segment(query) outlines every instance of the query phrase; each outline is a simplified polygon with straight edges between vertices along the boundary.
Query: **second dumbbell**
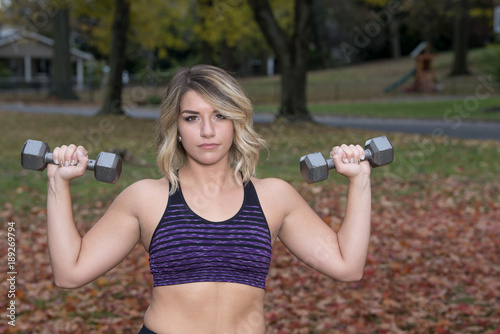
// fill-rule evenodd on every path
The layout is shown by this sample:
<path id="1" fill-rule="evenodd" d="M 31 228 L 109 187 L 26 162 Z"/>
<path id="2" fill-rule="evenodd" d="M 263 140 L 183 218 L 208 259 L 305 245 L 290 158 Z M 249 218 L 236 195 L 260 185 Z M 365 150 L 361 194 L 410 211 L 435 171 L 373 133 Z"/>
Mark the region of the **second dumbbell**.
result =
<path id="1" fill-rule="evenodd" d="M 300 171 L 305 181 L 310 184 L 324 180 L 328 178 L 328 170 L 335 168 L 333 159 L 325 159 L 320 152 L 317 152 L 301 157 L 300 162 Z M 379 137 L 368 140 L 365 144 L 365 160 L 369 161 L 370 165 L 375 168 L 386 165 L 393 162 L 394 154 L 394 149 L 386 136 Z"/>
<path id="2" fill-rule="evenodd" d="M 108 183 L 115 183 L 120 177 L 122 169 L 122 159 L 116 154 L 101 151 L 95 160 L 89 160 L 86 169 L 94 172 L 95 180 Z M 24 145 L 21 155 L 21 163 L 24 168 L 32 170 L 43 171 L 49 163 L 54 164 L 53 156 L 47 143 L 35 140 L 27 140 Z"/>

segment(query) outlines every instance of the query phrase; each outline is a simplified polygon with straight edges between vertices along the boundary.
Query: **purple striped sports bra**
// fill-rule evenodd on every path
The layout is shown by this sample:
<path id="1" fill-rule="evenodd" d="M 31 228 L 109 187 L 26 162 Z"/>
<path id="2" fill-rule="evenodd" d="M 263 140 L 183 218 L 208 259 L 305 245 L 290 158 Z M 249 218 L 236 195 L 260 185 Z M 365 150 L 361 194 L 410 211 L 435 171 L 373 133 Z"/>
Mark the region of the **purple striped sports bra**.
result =
<path id="1" fill-rule="evenodd" d="M 234 217 L 222 222 L 213 222 L 202 218 L 192 211 L 185 202 L 181 188 L 169 197 L 168 204 L 162 217 L 152 236 L 149 252 L 150 269 L 154 280 L 154 286 L 161 286 L 200 282 L 227 282 L 244 284 L 264 289 L 270 265 L 272 248 L 269 228 L 253 184 L 249 182 L 244 188 L 244 201 L 239 211 Z"/>

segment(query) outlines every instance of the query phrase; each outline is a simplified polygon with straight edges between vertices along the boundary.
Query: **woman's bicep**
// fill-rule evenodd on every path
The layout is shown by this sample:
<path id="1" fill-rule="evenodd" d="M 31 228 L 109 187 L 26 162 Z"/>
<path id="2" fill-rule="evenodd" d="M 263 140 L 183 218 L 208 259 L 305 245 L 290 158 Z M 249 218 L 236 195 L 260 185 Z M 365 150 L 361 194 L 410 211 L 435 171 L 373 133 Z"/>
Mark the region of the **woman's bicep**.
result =
<path id="1" fill-rule="evenodd" d="M 279 234 L 279 238 L 288 249 L 300 260 L 314 269 L 332 278 L 340 280 L 347 280 L 347 268 L 341 254 L 337 233 L 319 217 L 315 211 L 305 202 L 301 196 L 297 193 L 292 195 L 289 200 L 289 211 L 286 216 Z"/>
<path id="2" fill-rule="evenodd" d="M 140 231 L 139 222 L 131 207 L 130 196 L 123 192 L 111 205 L 104 215 L 87 233 L 82 240 L 81 247 L 77 263 L 71 273 L 63 284 L 69 287 L 77 287 L 90 283 L 116 266 L 132 251 L 140 239 Z"/>

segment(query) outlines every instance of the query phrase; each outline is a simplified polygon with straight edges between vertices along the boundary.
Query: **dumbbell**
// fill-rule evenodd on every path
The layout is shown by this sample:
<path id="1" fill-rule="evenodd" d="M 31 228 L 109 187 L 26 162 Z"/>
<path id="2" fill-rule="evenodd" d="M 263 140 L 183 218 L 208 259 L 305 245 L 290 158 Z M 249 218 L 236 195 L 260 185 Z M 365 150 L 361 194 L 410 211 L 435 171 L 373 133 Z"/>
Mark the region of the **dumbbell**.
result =
<path id="1" fill-rule="evenodd" d="M 95 160 L 89 160 L 86 169 L 94 172 L 94 176 L 98 181 L 110 183 L 114 183 L 119 179 L 122 169 L 122 159 L 116 154 L 101 151 Z M 25 143 L 21 155 L 21 164 L 23 168 L 32 170 L 43 171 L 49 163 L 54 164 L 53 156 L 47 143 L 40 141 L 28 139 Z"/>
<path id="2" fill-rule="evenodd" d="M 300 162 L 300 171 L 305 181 L 310 184 L 328 179 L 328 170 L 335 168 L 333 159 L 326 160 L 320 152 L 317 152 L 301 157 Z M 373 168 L 379 167 L 393 162 L 394 150 L 387 137 L 383 136 L 368 140 L 365 144 L 365 158 L 362 160 L 367 160 Z"/>

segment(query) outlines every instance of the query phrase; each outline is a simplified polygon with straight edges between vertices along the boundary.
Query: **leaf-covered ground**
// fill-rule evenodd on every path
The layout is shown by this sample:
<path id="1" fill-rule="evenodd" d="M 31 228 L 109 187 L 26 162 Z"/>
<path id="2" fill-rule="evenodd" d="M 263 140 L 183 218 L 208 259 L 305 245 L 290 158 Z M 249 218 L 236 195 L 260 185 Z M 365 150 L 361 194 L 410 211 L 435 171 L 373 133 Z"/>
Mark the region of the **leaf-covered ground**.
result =
<path id="1" fill-rule="evenodd" d="M 472 188 L 463 180 L 450 178 L 445 180 L 428 180 L 422 187 L 422 192 L 409 194 L 396 201 L 388 200 L 393 192 L 399 191 L 405 184 L 389 183 L 376 185 L 375 192 L 380 195 L 379 201 L 374 203 L 371 245 L 364 277 L 360 282 L 346 284 L 333 281 L 300 264 L 282 247 L 276 247 L 275 267 L 271 271 L 268 289 L 268 322 L 272 333 L 500 333 L 500 205 L 498 199 L 499 189 L 498 184 L 483 188 Z M 333 199 L 316 203 L 316 210 L 324 215 L 324 220 L 335 228 L 340 224 L 342 208 Z M 463 196 L 450 197 L 464 189 Z M 341 196 L 336 190 L 330 198 Z M 319 186 L 314 192 L 321 193 Z"/>
<path id="2" fill-rule="evenodd" d="M 408 192 L 409 183 L 385 179 L 374 184 L 373 225 L 370 250 L 364 278 L 357 283 L 340 283 L 327 278 L 300 263 L 278 241 L 273 252 L 273 264 L 267 281 L 266 316 L 269 333 L 500 333 L 500 223 L 499 182 L 493 179 L 489 185 L 479 187 L 459 178 L 450 177 L 443 180 L 436 179 L 416 180 L 412 186 L 420 190 Z M 1 210 L 2 221 L 15 221 L 17 229 L 17 279 L 16 286 L 17 316 L 15 329 L 9 326 L 3 316 L 0 330 L 22 333 L 135 333 L 141 325 L 143 313 L 148 306 L 152 280 L 149 272 L 146 252 L 139 245 L 122 264 L 95 282 L 75 290 L 63 290 L 54 286 L 47 251 L 45 227 L 39 222 L 45 220 L 45 207 L 34 207 L 28 214 L 14 212 L 7 202 Z M 298 189 L 314 206 L 326 223 L 337 229 L 343 216 L 346 186 L 338 185 L 333 189 L 319 183 L 312 186 L 297 185 Z M 102 215 L 105 205 L 75 207 L 76 219 L 81 222 Z M 5 312 L 7 299 L 2 296 L 1 309 Z M 90 224 L 82 224 L 78 226 L 83 233 Z M 3 279 L 1 291 L 8 291 Z M 6 239 L 5 225 L 0 238 Z"/>

